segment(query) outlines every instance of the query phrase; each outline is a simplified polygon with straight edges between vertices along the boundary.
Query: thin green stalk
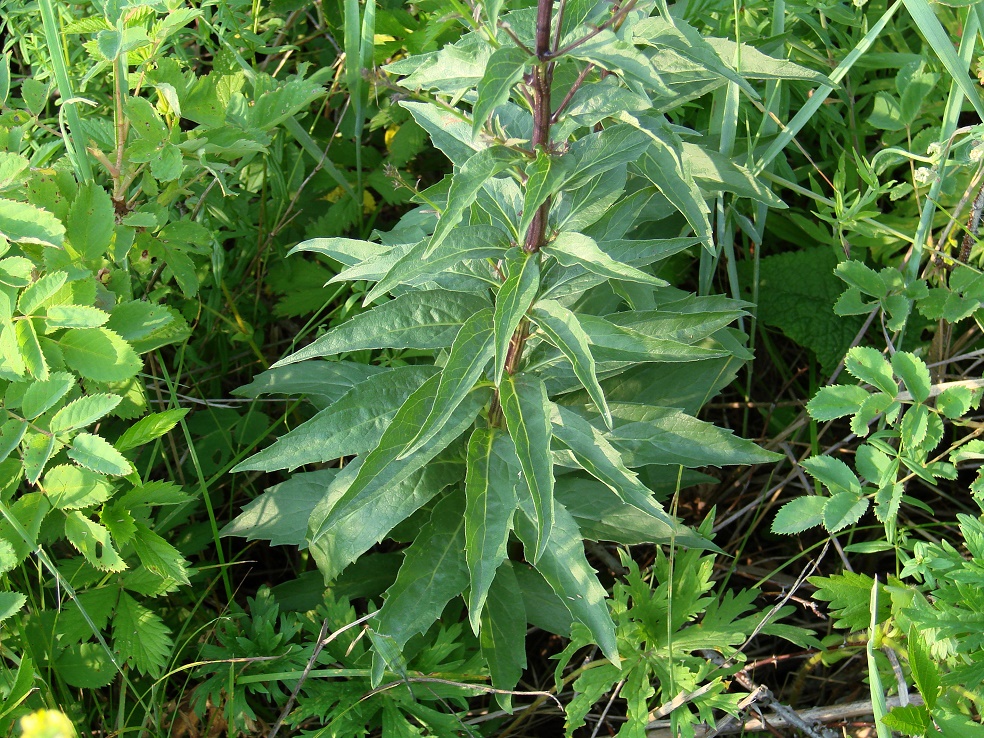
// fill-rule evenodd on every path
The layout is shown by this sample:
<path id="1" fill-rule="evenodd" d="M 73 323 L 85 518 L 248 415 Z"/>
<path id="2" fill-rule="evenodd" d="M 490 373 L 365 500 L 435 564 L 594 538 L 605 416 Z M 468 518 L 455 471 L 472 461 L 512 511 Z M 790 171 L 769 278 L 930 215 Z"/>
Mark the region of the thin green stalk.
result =
<path id="1" fill-rule="evenodd" d="M 65 106 L 65 114 L 69 124 L 71 136 L 64 136 L 64 145 L 79 179 L 85 182 L 92 182 L 93 176 L 86 148 L 87 140 L 74 100 L 75 97 L 66 64 L 66 51 L 61 42 L 62 36 L 53 0 L 39 0 L 43 29 L 62 105 Z"/>

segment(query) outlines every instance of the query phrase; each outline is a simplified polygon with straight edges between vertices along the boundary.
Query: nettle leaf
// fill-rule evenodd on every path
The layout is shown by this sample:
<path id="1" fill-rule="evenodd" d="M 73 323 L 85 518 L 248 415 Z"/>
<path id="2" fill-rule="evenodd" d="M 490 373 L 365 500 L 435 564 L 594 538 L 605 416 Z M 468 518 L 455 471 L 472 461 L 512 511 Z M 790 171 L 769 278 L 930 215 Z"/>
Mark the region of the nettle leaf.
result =
<path id="1" fill-rule="evenodd" d="M 130 474 L 134 471 L 129 461 L 114 447 L 107 441 L 99 436 L 87 433 L 80 433 L 74 439 L 71 447 L 67 452 L 68 456 L 82 466 L 102 474 L 114 476 L 124 476 Z"/>
<path id="2" fill-rule="evenodd" d="M 65 525 L 65 534 L 70 543 L 80 552 L 89 564 L 101 571 L 118 572 L 127 569 L 126 565 L 113 546 L 110 534 L 104 526 L 91 520 L 83 514 L 77 511 L 73 511 L 66 516 Z"/>
<path id="3" fill-rule="evenodd" d="M 377 445 L 383 433 L 409 396 L 437 371 L 431 366 L 405 366 L 391 369 L 356 385 L 348 392 L 327 408 L 281 437 L 270 446 L 237 465 L 232 471 L 291 469 L 310 463 L 319 463 L 368 452 Z"/>
<path id="4" fill-rule="evenodd" d="M 82 397 L 70 403 L 58 411 L 52 418 L 49 424 L 49 430 L 54 433 L 60 433 L 79 429 L 92 424 L 112 411 L 123 399 L 118 395 L 96 394 Z"/>
<path id="5" fill-rule="evenodd" d="M 575 620 L 585 625 L 606 657 L 614 664 L 620 664 L 613 625 L 606 601 L 606 593 L 586 559 L 583 548 L 582 539 L 575 520 L 561 503 L 555 501 L 548 543 L 542 546 L 544 552 L 534 565 L 560 599 Z M 521 514 L 516 517 L 516 530 L 526 549 L 528 557 L 533 558 L 536 551 L 541 545 L 538 514 L 529 499 L 521 502 Z"/>
<path id="6" fill-rule="evenodd" d="M 274 364 L 275 368 L 312 358 L 369 349 L 398 348 L 432 349 L 449 347 L 467 317 L 489 306 L 488 300 L 481 296 L 438 289 L 434 290 L 410 292 L 361 314 L 333 329 L 307 346 Z"/>
<path id="7" fill-rule="evenodd" d="M 623 280 L 656 286 L 667 286 L 666 282 L 631 266 L 622 263 L 613 259 L 599 247 L 593 239 L 580 233 L 562 232 L 544 248 L 545 253 L 552 255 L 559 263 L 566 267 L 579 266 L 590 272 L 606 278 Z"/>
<path id="8" fill-rule="evenodd" d="M 448 207 L 440 216 L 438 223 L 430 240 L 427 252 L 428 256 L 434 251 L 458 224 L 466 210 L 473 202 L 487 180 L 518 162 L 518 155 L 504 146 L 494 146 L 477 152 L 469 158 L 453 176 L 448 198 Z"/>
<path id="9" fill-rule="evenodd" d="M 550 405 L 544 383 L 537 378 L 525 375 L 507 375 L 499 386 L 501 409 L 521 467 L 535 515 L 537 534 L 532 551 L 532 560 L 535 564 L 546 551 L 554 516 L 554 477 L 550 446 L 552 432 L 549 415 Z"/>
<path id="10" fill-rule="evenodd" d="M 468 586 L 468 570 L 465 559 L 464 506 L 460 494 L 450 494 L 437 503 L 428 523 L 422 529 L 406 552 L 395 582 L 386 592 L 384 604 L 376 618 L 376 633 L 393 641 L 400 650 L 413 635 L 424 632 L 439 618 L 447 603 Z"/>
<path id="11" fill-rule="evenodd" d="M 596 364 L 590 348 L 590 340 L 575 314 L 554 300 L 540 300 L 531 311 L 531 317 L 550 342 L 561 350 L 571 364 L 575 374 L 602 416 L 608 428 L 612 429 L 612 420 L 611 413 L 596 374 Z"/>
<path id="12" fill-rule="evenodd" d="M 926 401 L 929 397 L 932 382 L 928 368 L 923 360 L 909 352 L 899 351 L 892 356 L 891 365 L 895 373 L 902 379 L 903 383 L 915 401 L 921 403 Z"/>
<path id="13" fill-rule="evenodd" d="M 477 89 L 477 98 L 473 111 L 473 121 L 472 134 L 476 137 L 495 108 L 508 100 L 511 88 L 522 79 L 526 66 L 532 63 L 533 59 L 523 50 L 512 44 L 506 44 L 492 53 Z"/>
<path id="14" fill-rule="evenodd" d="M 458 406 L 481 378 L 494 353 L 493 332 L 493 314 L 491 309 L 484 309 L 471 317 L 463 324 L 451 347 L 450 354 L 442 370 L 433 407 L 415 439 L 401 456 L 408 456 L 421 448 L 437 434 Z"/>
<path id="15" fill-rule="evenodd" d="M 132 664 L 140 672 L 156 678 L 160 675 L 169 658 L 174 644 L 170 636 L 170 630 L 156 613 L 141 605 L 125 592 L 121 592 L 113 619 L 113 645 L 118 651 L 121 659 Z"/>
<path id="16" fill-rule="evenodd" d="M 483 610 L 498 568 L 506 558 L 508 538 L 513 525 L 513 516 L 518 504 L 516 489 L 522 471 L 511 438 L 499 428 L 479 428 L 474 430 L 468 444 L 465 489 L 466 504 L 464 536 L 467 566 L 470 578 L 468 601 L 469 620 L 474 632 L 479 633 L 480 622 L 484 622 Z"/>
<path id="17" fill-rule="evenodd" d="M 531 255 L 518 248 L 508 254 L 506 261 L 507 276 L 496 297 L 493 322 L 494 330 L 494 347 L 495 363 L 494 380 L 497 385 L 501 383 L 510 344 L 516 331 L 535 298 L 539 285 L 539 258 L 536 254 Z"/>
<path id="18" fill-rule="evenodd" d="M 32 382 L 25 392 L 21 402 L 21 408 L 25 418 L 33 420 L 53 407 L 75 386 L 75 377 L 65 372 L 54 372 L 49 375 L 48 380 Z"/>
<path id="19" fill-rule="evenodd" d="M 863 382 L 870 384 L 893 398 L 898 394 L 898 388 L 890 364 L 878 350 L 872 348 L 859 346 L 851 349 L 845 358 L 845 367 L 851 375 Z"/>

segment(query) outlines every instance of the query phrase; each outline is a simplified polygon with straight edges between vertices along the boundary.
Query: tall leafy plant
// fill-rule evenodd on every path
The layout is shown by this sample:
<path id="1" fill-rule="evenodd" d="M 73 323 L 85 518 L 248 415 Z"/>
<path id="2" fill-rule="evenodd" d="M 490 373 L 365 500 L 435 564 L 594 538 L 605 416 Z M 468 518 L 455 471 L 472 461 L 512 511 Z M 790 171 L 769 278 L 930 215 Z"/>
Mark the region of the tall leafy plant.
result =
<path id="1" fill-rule="evenodd" d="M 341 266 L 332 282 L 370 282 L 365 312 L 329 331 L 262 374 L 244 393 L 309 393 L 324 409 L 236 468 L 268 471 L 329 463 L 269 490 L 226 532 L 307 547 L 328 582 L 399 526 L 398 540 L 412 540 L 370 632 L 376 651 L 372 679 L 403 669 L 401 653 L 412 637 L 427 630 L 455 597 L 462 596 L 497 688 L 512 689 L 523 671 L 526 621 L 566 635 L 574 622 L 616 665 L 620 660 L 605 591 L 584 555 L 584 539 L 712 546 L 666 511 L 659 501 L 702 478 L 692 468 L 771 461 L 775 456 L 695 416 L 702 404 L 732 379 L 748 353 L 732 324 L 748 306 L 720 296 L 696 296 L 671 286 L 657 275 L 661 261 L 696 248 L 714 254 L 706 200 L 721 193 L 779 207 L 780 201 L 741 165 L 693 139 L 696 133 L 672 124 L 666 114 L 689 101 L 730 84 L 757 98 L 749 79 L 823 79 L 820 75 L 743 47 L 741 73 L 733 65 L 735 43 L 704 38 L 658 3 L 541 2 L 513 10 L 499 2 L 484 2 L 459 41 L 438 51 L 401 60 L 384 68 L 408 94 L 402 104 L 454 165 L 454 173 L 414 197 L 421 204 L 375 242 L 328 237 L 306 241 L 294 250 L 318 254 Z M 415 350 L 403 365 L 383 368 L 344 360 L 346 353 L 377 349 Z"/>

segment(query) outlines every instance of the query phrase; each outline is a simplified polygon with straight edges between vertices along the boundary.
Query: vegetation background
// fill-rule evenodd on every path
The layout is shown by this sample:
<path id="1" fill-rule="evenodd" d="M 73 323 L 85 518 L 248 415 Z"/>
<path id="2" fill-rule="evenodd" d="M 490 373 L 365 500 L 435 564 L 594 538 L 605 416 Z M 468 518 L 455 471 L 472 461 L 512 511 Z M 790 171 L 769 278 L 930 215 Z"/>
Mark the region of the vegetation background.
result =
<path id="1" fill-rule="evenodd" d="M 0 403 L 0 733 L 63 736 L 66 715 L 80 735 L 235 736 L 709 735 L 730 733 L 984 736 L 984 494 L 980 406 L 984 285 L 979 227 L 984 207 L 983 3 L 967 0 L 540 1 L 524 0 L 129 1 L 6 0 L 0 7 Z M 431 496 L 378 522 L 407 483 Z"/>

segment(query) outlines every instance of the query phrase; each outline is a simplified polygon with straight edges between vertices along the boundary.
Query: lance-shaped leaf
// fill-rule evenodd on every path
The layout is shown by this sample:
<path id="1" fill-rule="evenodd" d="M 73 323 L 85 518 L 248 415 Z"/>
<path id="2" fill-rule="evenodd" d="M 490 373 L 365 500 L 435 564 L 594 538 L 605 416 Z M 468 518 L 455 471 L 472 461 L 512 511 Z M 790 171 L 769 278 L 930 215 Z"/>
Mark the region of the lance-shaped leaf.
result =
<path id="1" fill-rule="evenodd" d="M 499 399 L 509 434 L 513 441 L 535 512 L 537 535 L 532 549 L 534 563 L 542 556 L 547 546 L 554 517 L 553 474 L 553 464 L 550 450 L 551 428 L 549 417 L 549 402 L 544 384 L 538 378 L 508 375 L 501 384 Z"/>
<path id="2" fill-rule="evenodd" d="M 45 380 L 50 376 L 47 361 L 42 351 L 33 319 L 25 318 L 14 323 L 18 349 L 27 369 L 36 380 Z"/>
<path id="3" fill-rule="evenodd" d="M 690 345 L 684 342 L 668 339 L 654 338 L 624 326 L 618 326 L 603 318 L 582 313 L 578 318 L 581 326 L 588 335 L 592 353 L 598 361 L 655 362 L 687 362 L 724 357 L 729 355 L 727 351 Z"/>
<path id="4" fill-rule="evenodd" d="M 537 256 L 528 254 L 518 248 L 510 252 L 507 261 L 508 276 L 497 294 L 494 313 L 495 366 L 494 379 L 497 386 L 501 382 L 510 343 L 516 330 L 536 296 L 539 283 L 539 264 Z"/>
<path id="5" fill-rule="evenodd" d="M 333 329 L 307 346 L 276 363 L 275 368 L 311 358 L 367 349 L 398 348 L 435 349 L 449 346 L 465 320 L 476 312 L 488 306 L 488 302 L 480 296 L 437 289 L 435 290 L 410 292 L 361 314 Z"/>
<path id="6" fill-rule="evenodd" d="M 477 136 L 483 125 L 495 108 L 508 100 L 511 88 L 521 80 L 527 64 L 532 62 L 533 58 L 513 44 L 507 44 L 497 49 L 490 57 L 482 78 L 477 87 L 477 98 L 473 111 L 473 136 Z"/>
<path id="7" fill-rule="evenodd" d="M 621 455 L 601 433 L 589 423 L 575 413 L 561 406 L 551 403 L 552 435 L 571 451 L 579 465 L 586 471 L 614 491 L 622 500 L 655 518 L 661 525 L 662 530 L 656 531 L 655 536 L 668 537 L 681 526 L 652 499 L 652 494 L 624 464 Z"/>
<path id="8" fill-rule="evenodd" d="M 377 616 L 375 629 L 378 634 L 391 639 L 400 650 L 414 634 L 425 632 L 440 616 L 448 602 L 468 586 L 468 571 L 465 560 L 465 546 L 463 502 L 460 494 L 450 493 L 436 504 L 429 521 L 422 529 L 406 552 L 395 582 L 386 592 L 384 604 Z"/>
<path id="9" fill-rule="evenodd" d="M 502 258 L 509 245 L 509 236 L 499 229 L 489 225 L 471 225 L 457 228 L 435 249 L 431 250 L 428 241 L 421 241 L 396 261 L 386 274 L 366 296 L 364 304 L 370 304 L 377 298 L 399 284 L 412 284 L 424 277 L 439 274 L 464 260 L 494 258 Z"/>
<path id="10" fill-rule="evenodd" d="M 553 156 L 541 148 L 537 150 L 536 159 L 527 166 L 526 172 L 527 178 L 524 193 L 524 201 L 522 215 L 518 230 L 519 234 L 526 234 L 538 208 L 552 195 L 558 190 L 566 179 L 571 169 L 570 158 Z"/>
<path id="11" fill-rule="evenodd" d="M 428 366 L 408 366 L 393 368 L 357 384 L 346 394 L 310 419 L 284 435 L 271 445 L 237 465 L 232 471 L 291 469 L 310 463 L 319 463 L 367 452 L 375 447 L 387 426 L 408 397 L 435 373 L 435 368 Z"/>
<path id="12" fill-rule="evenodd" d="M 470 577 L 470 587 L 468 599 L 469 620 L 475 634 L 479 633 L 481 615 L 497 569 L 506 557 L 508 538 L 518 501 L 515 489 L 521 469 L 512 441 L 500 428 L 478 428 L 473 432 L 469 442 L 467 455 L 465 525 L 466 558 Z"/>
<path id="13" fill-rule="evenodd" d="M 488 664 L 493 687 L 500 690 L 514 690 L 526 667 L 526 611 L 522 593 L 511 563 L 505 562 L 498 570 L 490 588 L 487 601 L 482 613 L 480 639 L 482 654 Z M 511 711 L 511 695 L 497 693 L 495 697 L 504 710 Z"/>
<path id="14" fill-rule="evenodd" d="M 428 463 L 466 429 L 489 398 L 490 389 L 476 389 L 467 396 L 432 440 L 415 453 L 403 459 L 397 459 L 412 440 L 430 412 L 439 382 L 438 377 L 432 377 L 408 398 L 382 436 L 377 447 L 358 464 L 351 464 L 342 471 L 328 489 L 325 500 L 312 514 L 309 523 L 309 540 L 319 566 L 327 580 L 384 536 L 391 529 L 456 478 L 448 478 L 447 464 Z M 424 466 L 436 476 L 423 475 L 406 489 L 401 489 L 402 483 Z M 455 465 L 454 475 L 463 472 L 458 461 Z"/>
<path id="15" fill-rule="evenodd" d="M 615 260 L 600 248 L 594 240 L 583 234 L 571 232 L 563 232 L 544 247 L 544 251 L 554 257 L 561 264 L 567 267 L 578 266 L 592 273 L 608 278 L 628 281 L 657 286 L 667 286 L 666 282 L 638 269 Z"/>
<path id="16" fill-rule="evenodd" d="M 576 376 L 601 414 L 608 428 L 612 429 L 612 417 L 602 389 L 597 378 L 595 361 L 590 350 L 590 340 L 575 314 L 554 300 L 541 300 L 534 307 L 531 313 L 531 317 L 553 345 L 560 349 L 571 363 Z"/>
<path id="17" fill-rule="evenodd" d="M 251 383 L 231 391 L 233 395 L 255 398 L 265 394 L 301 395 L 309 397 L 314 396 L 325 406 L 338 400 L 357 384 L 388 369 L 352 361 L 330 361 L 312 360 L 298 366 L 289 366 L 271 369 L 254 376 Z"/>
<path id="18" fill-rule="evenodd" d="M 474 315 L 465 322 L 451 347 L 450 355 L 441 373 L 438 388 L 432 409 L 417 435 L 407 449 L 401 453 L 401 459 L 414 453 L 430 441 L 440 430 L 457 407 L 474 387 L 482 375 L 494 352 L 491 309 L 484 309 Z"/>
<path id="19" fill-rule="evenodd" d="M 577 523 L 562 504 L 555 502 L 554 521 L 544 553 L 535 563 L 535 567 L 558 596 L 574 618 L 586 626 L 606 657 L 614 664 L 620 664 L 613 625 L 606 601 L 606 593 L 586 559 Z M 520 514 L 516 516 L 516 530 L 526 549 L 528 557 L 537 547 L 538 534 L 535 511 L 529 501 L 522 501 Z"/>
<path id="20" fill-rule="evenodd" d="M 736 465 L 766 463 L 780 460 L 781 455 L 764 450 L 752 442 L 733 435 L 731 431 L 700 420 L 675 409 L 625 403 L 612 407 L 617 426 L 610 436 L 615 445 L 623 450 L 623 459 L 628 467 L 673 464 L 688 467 Z M 622 425 L 617 424 L 620 416 L 630 421 Z"/>
<path id="21" fill-rule="evenodd" d="M 517 159 L 517 154 L 503 146 L 495 146 L 482 150 L 471 156 L 453 176 L 448 199 L 448 207 L 441 215 L 430 241 L 427 255 L 436 250 L 453 229 L 460 221 L 464 213 L 471 205 L 486 181 L 513 164 Z"/>

